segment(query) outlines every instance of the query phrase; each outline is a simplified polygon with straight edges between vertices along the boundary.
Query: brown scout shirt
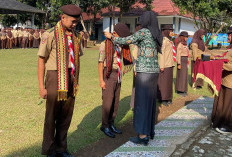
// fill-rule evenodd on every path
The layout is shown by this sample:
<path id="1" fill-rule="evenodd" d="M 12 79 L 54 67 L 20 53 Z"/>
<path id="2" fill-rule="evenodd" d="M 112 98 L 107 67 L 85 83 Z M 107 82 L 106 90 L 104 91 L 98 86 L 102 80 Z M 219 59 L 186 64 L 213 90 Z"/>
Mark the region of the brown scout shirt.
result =
<path id="1" fill-rule="evenodd" d="M 198 44 L 196 43 L 192 43 L 191 46 L 192 51 L 193 55 L 192 53 L 193 59 L 195 62 L 197 58 L 197 57 L 201 57 L 201 54 L 206 54 L 206 53 L 199 49 L 198 48 Z"/>
<path id="2" fill-rule="evenodd" d="M 18 31 L 18 37 L 22 37 L 23 35 L 23 31 L 19 30 Z"/>
<path id="3" fill-rule="evenodd" d="M 13 30 L 11 31 L 14 38 L 17 38 L 18 36 L 18 31 L 17 30 Z"/>
<path id="4" fill-rule="evenodd" d="M 104 67 L 106 67 L 106 63 L 105 48 L 105 41 L 103 41 L 100 46 L 99 51 L 100 51 L 99 55 L 99 59 L 98 62 L 104 62 Z M 115 51 L 113 58 L 113 63 L 112 68 L 114 69 L 118 69 L 117 56 Z M 120 49 L 121 51 L 121 48 Z"/>
<path id="5" fill-rule="evenodd" d="M 172 43 L 170 43 L 170 40 L 166 37 L 164 37 L 163 40 L 162 50 L 162 54 L 159 53 L 158 56 L 159 60 L 159 64 L 160 68 L 167 68 L 175 66 L 173 58 L 173 50 Z"/>
<path id="6" fill-rule="evenodd" d="M 224 63 L 223 68 L 225 71 L 223 72 L 224 76 L 222 79 L 222 85 L 228 88 L 232 89 L 232 50 L 229 50 L 225 57 L 225 58 L 229 60 L 229 61 L 228 63 Z"/>
<path id="7" fill-rule="evenodd" d="M 23 33 L 22 31 L 23 37 L 29 37 L 29 33 L 27 31 L 23 31 Z"/>
<path id="8" fill-rule="evenodd" d="M 45 57 L 45 66 L 46 70 L 57 70 L 57 66 L 56 51 L 56 41 L 54 33 L 54 30 L 53 30 L 49 32 L 47 31 L 44 33 L 43 33 L 41 42 L 39 48 L 38 54 L 37 55 L 41 57 Z M 70 56 L 69 58 L 69 63 L 68 68 L 71 68 Z"/>
<path id="9" fill-rule="evenodd" d="M 186 46 L 181 43 L 177 46 L 177 54 L 176 58 L 177 60 L 177 64 L 181 64 L 181 57 L 184 56 L 188 56 L 188 52 L 189 54 L 188 50 L 188 46 L 186 44 Z"/>

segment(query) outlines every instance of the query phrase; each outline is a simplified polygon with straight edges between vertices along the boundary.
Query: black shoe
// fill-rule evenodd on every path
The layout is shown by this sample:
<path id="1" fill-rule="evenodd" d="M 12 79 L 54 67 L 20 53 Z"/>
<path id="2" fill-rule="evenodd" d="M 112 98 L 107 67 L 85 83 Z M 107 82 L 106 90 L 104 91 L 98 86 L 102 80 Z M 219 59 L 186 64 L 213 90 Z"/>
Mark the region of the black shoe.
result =
<path id="1" fill-rule="evenodd" d="M 99 129 L 107 136 L 112 137 L 110 138 L 115 138 L 115 136 L 113 132 L 112 132 L 110 128 L 106 128 L 102 127 Z"/>
<path id="2" fill-rule="evenodd" d="M 142 145 L 147 146 L 149 141 L 149 137 L 142 138 L 142 139 L 138 136 L 136 137 L 131 137 L 129 140 L 132 142 L 136 144 L 144 144 Z"/>
<path id="3" fill-rule="evenodd" d="M 156 133 L 151 133 L 150 135 L 150 139 L 152 139 L 153 141 L 155 134 Z"/>
<path id="4" fill-rule="evenodd" d="M 162 103 L 164 106 L 168 106 L 168 101 L 162 101 Z"/>
<path id="5" fill-rule="evenodd" d="M 216 128 L 216 131 L 220 133 L 225 134 L 232 133 L 232 130 L 228 128 L 224 127 L 219 127 L 221 128 Z"/>
<path id="6" fill-rule="evenodd" d="M 74 157 L 67 151 L 63 152 L 57 152 L 55 157 Z"/>
<path id="7" fill-rule="evenodd" d="M 170 101 L 167 101 L 167 105 L 171 105 L 172 104 L 172 100 L 168 100 Z"/>
<path id="8" fill-rule="evenodd" d="M 110 126 L 111 131 L 113 131 L 113 132 L 118 134 L 122 134 L 122 131 L 119 130 L 113 125 Z"/>
<path id="9" fill-rule="evenodd" d="M 196 89 L 202 89 L 202 86 L 197 86 Z"/>

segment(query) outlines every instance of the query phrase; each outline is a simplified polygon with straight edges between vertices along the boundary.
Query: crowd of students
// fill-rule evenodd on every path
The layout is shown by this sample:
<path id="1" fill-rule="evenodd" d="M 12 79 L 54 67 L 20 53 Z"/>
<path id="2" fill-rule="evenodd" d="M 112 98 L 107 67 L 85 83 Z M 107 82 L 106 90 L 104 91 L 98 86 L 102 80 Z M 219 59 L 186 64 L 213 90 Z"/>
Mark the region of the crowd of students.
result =
<path id="1" fill-rule="evenodd" d="M 26 48 L 37 48 L 39 47 L 42 35 L 45 31 L 45 29 L 35 29 L 27 28 L 23 29 L 23 28 L 18 27 L 15 29 L 11 28 L 7 28 L 1 29 L 0 36 L 0 49 L 6 49 L 21 48 L 25 49 Z"/>

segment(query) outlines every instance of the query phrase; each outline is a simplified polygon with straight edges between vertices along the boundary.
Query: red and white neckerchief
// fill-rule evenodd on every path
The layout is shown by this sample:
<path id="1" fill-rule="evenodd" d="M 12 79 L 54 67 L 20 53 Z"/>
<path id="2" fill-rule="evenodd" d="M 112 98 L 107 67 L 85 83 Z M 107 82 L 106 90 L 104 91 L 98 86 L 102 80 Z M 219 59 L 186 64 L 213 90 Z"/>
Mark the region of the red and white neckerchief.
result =
<path id="1" fill-rule="evenodd" d="M 173 53 L 173 58 L 174 62 L 177 62 L 176 57 L 176 51 L 174 43 L 171 41 L 169 42 L 173 45 L 172 46 L 173 51 L 172 49 Z"/>
<path id="2" fill-rule="evenodd" d="M 121 57 L 121 52 L 119 46 L 120 45 L 116 45 L 117 60 L 118 68 L 118 83 L 121 83 L 122 77 L 121 71 L 122 71 Z"/>
<path id="3" fill-rule="evenodd" d="M 222 57 L 225 57 L 229 50 L 232 50 L 228 48 L 226 52 L 223 53 Z"/>
<path id="4" fill-rule="evenodd" d="M 71 39 L 72 35 L 67 35 L 68 41 L 68 46 L 70 55 L 70 59 L 72 71 L 72 72 L 73 77 L 75 72 L 75 68 L 74 55 L 73 46 L 72 37 Z"/>

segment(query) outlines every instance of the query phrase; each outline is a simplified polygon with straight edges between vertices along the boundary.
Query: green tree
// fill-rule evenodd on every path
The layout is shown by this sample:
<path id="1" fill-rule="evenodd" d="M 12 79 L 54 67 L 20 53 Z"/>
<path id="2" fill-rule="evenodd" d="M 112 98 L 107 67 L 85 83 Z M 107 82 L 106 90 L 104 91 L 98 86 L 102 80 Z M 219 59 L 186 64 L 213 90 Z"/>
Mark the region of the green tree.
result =
<path id="1" fill-rule="evenodd" d="M 2 23 L 4 27 L 9 27 L 14 25 L 17 24 L 17 20 L 15 16 L 14 15 L 10 15 L 7 14 L 3 15 L 2 22 Z"/>
<path id="2" fill-rule="evenodd" d="M 140 0 L 139 2 L 143 4 L 145 4 L 146 11 L 147 10 L 149 11 L 152 10 L 153 6 L 152 7 L 152 2 L 155 0 Z"/>
<path id="3" fill-rule="evenodd" d="M 206 33 L 210 33 L 212 34 L 216 32 L 216 34 L 215 35 L 221 31 L 226 24 L 230 25 L 231 21 L 231 17 L 232 9 L 231 3 L 232 5 L 232 0 L 172 0 L 181 10 L 182 13 L 187 13 L 191 14 L 194 20 L 197 27 L 206 30 Z M 211 35 L 206 38 L 206 43 L 208 44 L 209 42 L 214 36 Z"/>

